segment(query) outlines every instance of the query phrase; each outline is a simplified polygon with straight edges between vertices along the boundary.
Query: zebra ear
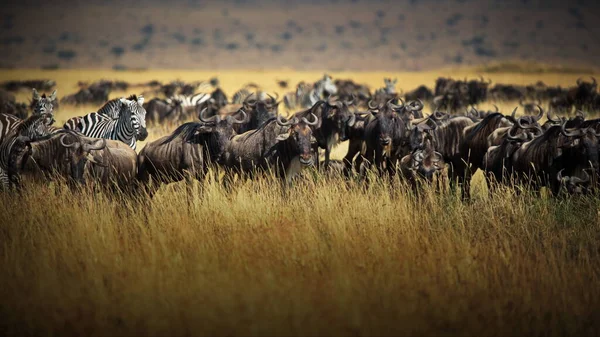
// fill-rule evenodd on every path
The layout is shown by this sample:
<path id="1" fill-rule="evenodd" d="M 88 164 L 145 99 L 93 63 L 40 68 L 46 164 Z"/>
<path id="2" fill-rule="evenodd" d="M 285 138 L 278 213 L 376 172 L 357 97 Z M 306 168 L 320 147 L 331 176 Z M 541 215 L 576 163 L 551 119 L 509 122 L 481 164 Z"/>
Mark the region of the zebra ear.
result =
<path id="1" fill-rule="evenodd" d="M 33 100 L 36 101 L 40 99 L 40 96 L 38 92 L 35 88 L 31 89 L 33 90 Z"/>
<path id="2" fill-rule="evenodd" d="M 51 95 L 49 99 L 51 100 L 49 101 L 54 101 L 56 98 L 57 90 L 54 90 Z"/>
<path id="3" fill-rule="evenodd" d="M 140 106 L 143 105 L 144 101 L 144 97 L 141 95 L 139 95 L 137 101 Z"/>
<path id="4" fill-rule="evenodd" d="M 125 98 L 120 98 L 119 101 L 124 105 L 128 104 L 127 103 L 127 99 Z"/>

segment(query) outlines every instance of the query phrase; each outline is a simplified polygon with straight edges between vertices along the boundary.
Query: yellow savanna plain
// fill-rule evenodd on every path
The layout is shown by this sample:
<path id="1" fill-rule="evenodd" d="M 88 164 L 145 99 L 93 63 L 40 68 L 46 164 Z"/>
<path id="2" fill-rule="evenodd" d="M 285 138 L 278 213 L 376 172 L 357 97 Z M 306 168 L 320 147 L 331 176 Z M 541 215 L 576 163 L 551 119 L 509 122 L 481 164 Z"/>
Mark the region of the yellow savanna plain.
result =
<path id="1" fill-rule="evenodd" d="M 490 197 L 479 174 L 474 187 L 473 200 L 465 204 L 455 195 L 427 190 L 419 200 L 403 185 L 376 180 L 367 188 L 358 182 L 308 171 L 285 195 L 271 177 L 239 182 L 230 190 L 225 190 L 211 174 L 206 181 L 195 183 L 189 199 L 183 183 L 166 186 L 148 204 L 94 191 L 72 192 L 60 183 L 27 187 L 21 194 L 0 194 L 0 335 L 223 335 L 600 335 L 600 217 L 598 197 L 554 198 L 501 188 Z M 267 91 L 283 93 L 275 80 L 316 81 L 323 72 L 267 71 L 163 71 L 121 72 L 86 70 L 2 70 L 0 80 L 46 78 L 57 80 L 59 96 L 75 92 L 77 80 L 117 79 L 137 83 L 153 80 L 206 80 L 216 75 L 228 95 L 252 81 Z M 349 78 L 380 88 L 383 77 L 398 77 L 398 88 L 407 91 L 423 84 L 432 87 L 437 76 L 474 77 L 480 74 L 470 69 L 419 73 L 330 73 L 335 78 Z M 581 74 L 559 74 L 481 73 L 496 83 L 528 84 L 541 80 L 550 85 L 572 85 Z M 69 117 L 95 111 L 98 107 L 62 107 L 55 115 L 59 125 Z M 176 124 L 149 128 L 151 141 L 175 129 Z M 513 104 L 498 104 L 503 112 L 512 111 Z M 30 100 L 30 92 L 19 93 L 19 100 Z M 344 155 L 343 144 L 335 152 L 336 159 Z"/>

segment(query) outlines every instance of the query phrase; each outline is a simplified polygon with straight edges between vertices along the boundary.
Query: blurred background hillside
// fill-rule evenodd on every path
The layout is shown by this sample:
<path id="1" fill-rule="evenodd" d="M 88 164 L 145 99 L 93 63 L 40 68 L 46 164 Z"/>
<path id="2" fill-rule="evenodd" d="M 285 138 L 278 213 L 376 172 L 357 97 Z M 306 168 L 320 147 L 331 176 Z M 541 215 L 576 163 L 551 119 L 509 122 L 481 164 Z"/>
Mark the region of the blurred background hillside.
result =
<path id="1" fill-rule="evenodd" d="M 274 69 L 383 70 L 415 71 L 448 67 L 482 65 L 498 62 L 517 60 L 593 68 L 600 53 L 600 1 L 541 1 L 457 0 L 453 1 L 423 0 L 373 1 L 359 0 L 302 1 L 262 0 L 194 1 L 15 1 L 9 0 L 0 5 L 0 47 L 2 54 L 0 66 L 4 68 L 87 68 L 142 69 L 174 68 L 185 69 Z"/>

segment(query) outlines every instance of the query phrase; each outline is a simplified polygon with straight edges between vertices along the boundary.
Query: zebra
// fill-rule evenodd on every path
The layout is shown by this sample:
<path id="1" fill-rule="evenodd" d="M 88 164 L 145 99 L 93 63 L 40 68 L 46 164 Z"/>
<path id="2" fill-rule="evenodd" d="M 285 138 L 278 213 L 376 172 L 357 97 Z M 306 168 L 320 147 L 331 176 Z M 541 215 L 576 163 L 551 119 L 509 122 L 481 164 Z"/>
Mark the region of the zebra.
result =
<path id="1" fill-rule="evenodd" d="M 384 78 L 384 82 L 385 86 L 376 90 L 373 96 L 373 100 L 377 103 L 382 103 L 386 102 L 391 99 L 397 97 L 397 92 L 395 86 L 397 82 L 397 78 L 393 80 L 390 78 Z"/>
<path id="2" fill-rule="evenodd" d="M 185 95 L 177 94 L 169 97 L 165 101 L 169 102 L 172 100 L 177 100 L 181 102 L 181 106 L 185 108 L 188 107 L 195 107 L 209 100 L 211 97 L 210 93 L 199 93 L 192 95 Z"/>
<path id="3" fill-rule="evenodd" d="M 121 98 L 109 102 L 97 112 L 93 112 L 85 116 L 72 118 L 65 123 L 64 128 L 68 130 L 74 130 L 88 137 L 117 140 L 129 145 L 132 149 L 136 149 L 137 140 L 143 141 L 148 136 L 145 119 L 146 111 L 143 107 L 144 97 L 133 95 L 127 98 Z M 107 107 L 110 103 L 110 109 Z M 112 117 L 116 115 L 116 118 Z"/>
<path id="4" fill-rule="evenodd" d="M 0 144 L 0 190 L 9 188 L 10 186 L 18 183 L 17 177 L 9 176 L 9 162 L 12 148 L 16 142 L 22 139 L 29 141 L 39 140 L 43 138 L 51 135 L 56 132 L 56 128 L 51 126 L 54 121 L 52 113 L 33 114 L 25 120 L 19 120 L 12 124 L 9 132 L 5 134 Z"/>
<path id="5" fill-rule="evenodd" d="M 2 142 L 11 131 L 12 130 L 22 122 L 23 121 L 19 118 L 15 116 L 10 114 L 0 113 L 0 143 Z"/>
<path id="6" fill-rule="evenodd" d="M 56 99 L 57 90 L 54 90 L 51 95 L 47 97 L 45 93 L 40 96 L 37 90 L 34 88 L 31 102 L 30 107 L 34 115 L 36 114 L 49 113 L 53 113 L 54 108 L 58 103 Z"/>
<path id="7" fill-rule="evenodd" d="M 312 86 L 304 82 L 300 82 L 297 86 L 295 92 L 290 92 L 284 96 L 283 100 L 287 110 L 291 111 L 296 109 L 299 104 L 301 104 L 302 100 L 306 93 L 311 91 Z"/>

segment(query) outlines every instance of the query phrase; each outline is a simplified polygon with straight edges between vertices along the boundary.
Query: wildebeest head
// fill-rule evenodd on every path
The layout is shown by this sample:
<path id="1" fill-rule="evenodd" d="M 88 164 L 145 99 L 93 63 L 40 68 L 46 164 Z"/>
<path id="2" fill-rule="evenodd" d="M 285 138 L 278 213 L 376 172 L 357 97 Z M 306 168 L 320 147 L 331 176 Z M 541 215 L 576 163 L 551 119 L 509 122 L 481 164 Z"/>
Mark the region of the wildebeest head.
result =
<path id="1" fill-rule="evenodd" d="M 376 137 L 377 145 L 386 148 L 392 145 L 392 140 L 397 142 L 403 139 L 408 128 L 407 126 L 414 117 L 411 111 L 406 110 L 403 100 L 399 99 L 399 105 L 392 103 L 393 99 L 392 99 L 383 104 L 373 106 L 371 101 L 368 104 L 370 113 L 375 116 L 375 120 L 368 123 L 365 130 L 374 137 Z M 401 144 L 393 144 L 397 145 Z"/>
<path id="2" fill-rule="evenodd" d="M 239 109 L 235 114 L 223 116 L 217 114 L 210 117 L 206 117 L 207 108 L 204 108 L 199 115 L 199 119 L 205 124 L 196 130 L 197 143 L 206 143 L 211 157 L 215 162 L 220 163 L 224 158 L 226 147 L 228 142 L 236 133 L 233 127 L 234 124 L 241 124 L 246 123 L 247 115 L 243 108 Z"/>
<path id="3" fill-rule="evenodd" d="M 427 140 L 433 143 L 432 135 L 431 132 L 437 127 L 437 123 L 429 118 L 422 122 L 414 125 L 411 128 L 409 136 L 409 146 L 411 151 L 422 150 Z"/>
<path id="4" fill-rule="evenodd" d="M 216 88 L 211 94 L 211 100 L 213 100 L 217 107 L 217 110 L 222 107 L 228 104 L 228 100 L 226 95 L 221 88 Z"/>
<path id="5" fill-rule="evenodd" d="M 53 104 L 56 99 L 56 95 L 57 91 L 55 89 L 51 95 L 47 97 L 45 93 L 40 95 L 34 87 L 32 98 L 31 107 L 33 111 L 33 114 L 53 113 Z"/>
<path id="6" fill-rule="evenodd" d="M 354 113 L 350 111 L 349 106 L 354 104 L 355 97 L 352 94 L 352 99 L 348 101 L 340 100 L 335 96 L 330 97 L 326 102 L 318 102 L 314 105 L 320 105 L 322 109 L 324 109 L 322 117 L 316 127 L 319 127 L 328 133 L 334 134 L 335 133 L 339 136 L 339 140 L 343 141 L 347 140 L 347 130 L 354 125 L 356 118 Z M 313 106 L 312 112 L 316 111 L 315 107 Z"/>
<path id="7" fill-rule="evenodd" d="M 289 126 L 289 129 L 277 136 L 277 142 L 286 142 L 286 148 L 290 149 L 293 156 L 298 155 L 301 165 L 311 165 L 313 162 L 312 147 L 313 139 L 311 126 L 315 126 L 319 122 L 318 117 L 312 113 L 310 115 L 311 120 L 304 117 L 300 118 L 296 117 L 286 121 L 281 115 L 277 116 L 277 123 L 281 126 Z"/>
<path id="8" fill-rule="evenodd" d="M 253 93 L 246 97 L 246 98 L 243 102 L 244 110 L 248 112 L 251 116 L 255 116 L 256 120 L 263 121 L 276 116 L 278 112 L 278 107 L 281 101 L 277 101 L 278 95 L 274 97 L 267 93 L 268 99 L 261 99 L 260 96 L 257 100 L 252 98 L 258 96 Z"/>
<path id="9" fill-rule="evenodd" d="M 564 189 L 566 193 L 570 195 L 581 194 L 586 194 L 590 191 L 591 180 L 589 174 L 583 169 L 583 178 L 575 176 L 563 176 L 564 169 L 561 169 L 558 173 L 556 178 L 561 186 L 561 189 Z"/>
<path id="10" fill-rule="evenodd" d="M 411 164 L 411 170 L 419 176 L 427 181 L 431 181 L 435 173 L 443 168 L 445 164 L 443 158 L 443 157 L 440 153 L 435 151 L 433 144 L 430 140 L 427 140 L 424 145 L 423 149 L 415 151 L 411 154 L 412 163 Z"/>
<path id="11" fill-rule="evenodd" d="M 146 127 L 146 111 L 143 106 L 144 101 L 144 97 L 142 96 L 131 95 L 130 97 L 121 99 L 121 103 L 123 104 L 123 108 L 128 109 L 131 114 L 131 121 L 134 128 L 136 132 L 136 139 L 142 141 L 147 138 L 148 134 Z"/>
<path id="12" fill-rule="evenodd" d="M 64 160 L 69 165 L 70 175 L 73 180 L 80 183 L 84 183 L 84 171 L 85 163 L 89 161 L 90 162 L 100 166 L 107 166 L 103 163 L 101 158 L 92 154 L 91 151 L 104 149 L 106 145 L 106 139 L 88 140 L 84 139 L 73 133 L 66 133 L 61 136 L 60 141 L 61 146 L 66 150 Z"/>
<path id="13" fill-rule="evenodd" d="M 561 149 L 559 155 L 565 154 L 569 160 L 569 164 L 585 163 L 586 167 L 589 163 L 597 172 L 599 164 L 598 141 L 599 134 L 596 133 L 595 129 L 591 127 L 581 128 L 578 127 L 570 129 L 566 128 L 567 121 L 564 121 L 561 127 L 561 137 L 559 137 L 557 146 Z"/>
<path id="14" fill-rule="evenodd" d="M 583 98 L 589 98 L 593 97 L 596 93 L 597 89 L 597 83 L 595 78 L 591 76 L 592 82 L 582 81 L 584 80 L 578 79 L 577 82 L 578 94 Z"/>

